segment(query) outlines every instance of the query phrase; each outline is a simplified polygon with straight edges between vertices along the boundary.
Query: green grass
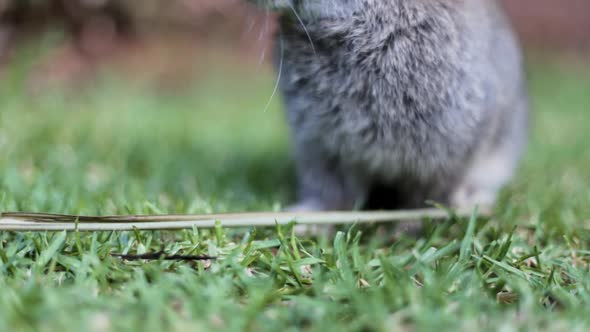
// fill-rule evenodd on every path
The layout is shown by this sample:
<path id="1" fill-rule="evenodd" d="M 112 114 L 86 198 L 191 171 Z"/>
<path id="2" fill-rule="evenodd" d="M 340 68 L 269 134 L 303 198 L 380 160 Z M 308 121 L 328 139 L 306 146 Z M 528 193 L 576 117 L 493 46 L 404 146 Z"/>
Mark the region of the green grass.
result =
<path id="1" fill-rule="evenodd" d="M 281 331 L 310 330 L 404 331 L 423 330 L 587 330 L 590 326 L 590 231 L 584 229 L 590 222 L 590 114 L 590 70 L 541 62 L 531 67 L 531 87 L 535 111 L 532 143 L 517 180 L 505 191 L 493 219 L 455 220 L 430 227 L 420 239 L 403 238 L 392 241 L 388 235 L 371 228 L 344 228 L 332 239 L 294 238 L 289 227 L 280 229 L 196 230 L 175 232 L 33 233 L 0 233 L 0 331 L 72 331 L 147 330 L 195 331 L 222 330 Z M 272 76 L 267 72 L 228 75 L 221 70 L 187 90 L 163 95 L 109 77 L 77 94 L 49 90 L 32 96 L 21 87 L 26 65 L 11 67 L 0 86 L 0 210 L 91 214 L 192 213 L 279 209 L 292 199 L 293 179 L 287 132 L 277 99 L 266 113 L 263 109 L 272 89 Z M 164 247 L 167 253 L 207 254 L 219 257 L 213 262 L 123 261 L 109 254 L 154 252 Z"/>

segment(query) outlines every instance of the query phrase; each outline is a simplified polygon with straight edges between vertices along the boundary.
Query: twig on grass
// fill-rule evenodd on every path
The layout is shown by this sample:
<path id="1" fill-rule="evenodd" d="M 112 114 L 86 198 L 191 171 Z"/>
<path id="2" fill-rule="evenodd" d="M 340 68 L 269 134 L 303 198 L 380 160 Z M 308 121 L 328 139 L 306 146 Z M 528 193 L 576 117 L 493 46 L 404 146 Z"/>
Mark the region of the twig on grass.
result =
<path id="1" fill-rule="evenodd" d="M 123 254 L 111 254 L 111 256 L 120 258 L 124 260 L 132 261 L 141 260 L 158 260 L 160 259 L 165 260 L 188 261 L 211 260 L 217 259 L 215 258 L 217 257 L 207 256 L 183 255 L 173 255 L 167 256 L 163 250 L 162 251 L 137 255 Z"/>

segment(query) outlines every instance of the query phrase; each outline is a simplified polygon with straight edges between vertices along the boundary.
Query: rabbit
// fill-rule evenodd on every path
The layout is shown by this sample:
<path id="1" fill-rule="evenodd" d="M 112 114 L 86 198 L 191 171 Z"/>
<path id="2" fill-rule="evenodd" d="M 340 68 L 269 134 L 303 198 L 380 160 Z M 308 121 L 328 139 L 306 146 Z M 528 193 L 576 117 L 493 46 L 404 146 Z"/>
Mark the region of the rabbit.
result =
<path id="1" fill-rule="evenodd" d="M 529 118 L 529 103 L 520 45 L 501 6 L 495 0 L 250 0 L 265 8 L 280 13 L 275 55 L 279 82 L 292 138 L 298 183 L 298 200 L 289 211 L 311 211 L 365 209 L 409 209 L 426 207 L 431 201 L 457 208 L 492 207 L 500 190 L 513 177 L 526 147 Z"/>

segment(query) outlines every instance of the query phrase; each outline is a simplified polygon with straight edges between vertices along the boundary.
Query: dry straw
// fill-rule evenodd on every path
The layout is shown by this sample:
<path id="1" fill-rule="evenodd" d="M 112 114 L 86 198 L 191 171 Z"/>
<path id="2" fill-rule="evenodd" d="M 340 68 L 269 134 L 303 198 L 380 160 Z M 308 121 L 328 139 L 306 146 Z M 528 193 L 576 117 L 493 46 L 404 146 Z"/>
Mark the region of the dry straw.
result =
<path id="1" fill-rule="evenodd" d="M 349 212 L 313 212 L 307 213 L 285 212 L 262 212 L 219 214 L 185 215 L 155 215 L 103 216 L 84 216 L 12 212 L 2 213 L 0 220 L 0 230 L 9 231 L 71 231 L 75 230 L 86 231 L 135 230 L 172 230 L 198 228 L 211 228 L 219 225 L 223 227 L 255 227 L 274 226 L 278 224 L 284 225 L 292 222 L 308 225 L 332 225 L 376 223 L 411 221 L 419 222 L 423 220 L 442 219 L 449 218 L 450 216 L 465 217 L 472 215 L 473 211 L 467 210 L 450 212 L 442 209 L 423 209 L 419 210 L 383 211 Z"/>

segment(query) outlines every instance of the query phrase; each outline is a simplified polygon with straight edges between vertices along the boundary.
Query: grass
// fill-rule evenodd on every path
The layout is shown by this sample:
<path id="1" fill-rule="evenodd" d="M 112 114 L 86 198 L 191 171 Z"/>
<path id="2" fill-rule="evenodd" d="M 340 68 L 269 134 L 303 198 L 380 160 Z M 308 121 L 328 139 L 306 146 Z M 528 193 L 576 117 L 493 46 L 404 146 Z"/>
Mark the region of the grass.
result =
<path id="1" fill-rule="evenodd" d="M 582 67 L 569 67 L 546 62 L 531 65 L 531 88 L 535 113 L 532 143 L 518 178 L 505 191 L 493 219 L 454 220 L 429 227 L 420 239 L 402 238 L 393 240 L 387 234 L 369 227 L 342 228 L 334 238 L 311 239 L 292 236 L 290 227 L 263 229 L 222 229 L 170 232 L 0 233 L 0 331 L 220 330 L 285 331 L 499 330 L 587 330 L 590 326 L 590 231 L 584 229 L 590 223 L 590 153 L 589 140 L 590 72 Z M 277 210 L 292 199 L 293 177 L 286 130 L 278 101 L 263 113 L 273 84 L 269 72 L 223 75 L 221 70 L 187 90 L 163 95 L 107 77 L 79 94 L 47 90 L 33 96 L 23 92 L 22 83 L 26 65 L 10 67 L 0 87 L 0 210 L 89 214 L 198 213 L 252 210 Z M 218 259 L 204 262 L 124 261 L 110 255 L 155 252 L 163 248 L 168 254 L 214 255 Z"/>

